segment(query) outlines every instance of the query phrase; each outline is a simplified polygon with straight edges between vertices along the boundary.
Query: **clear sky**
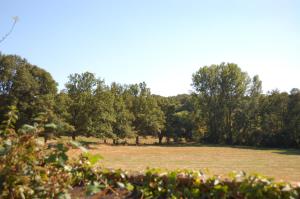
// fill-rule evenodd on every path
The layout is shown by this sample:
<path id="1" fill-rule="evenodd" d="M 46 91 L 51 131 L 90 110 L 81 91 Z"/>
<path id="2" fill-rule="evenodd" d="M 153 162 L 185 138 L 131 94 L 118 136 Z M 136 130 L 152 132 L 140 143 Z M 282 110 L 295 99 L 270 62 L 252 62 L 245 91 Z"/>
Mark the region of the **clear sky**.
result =
<path id="1" fill-rule="evenodd" d="M 113 81 L 127 84 L 145 81 L 153 93 L 167 96 L 182 93 L 188 93 L 191 89 L 191 75 L 202 66 L 223 62 L 233 62 L 238 64 L 241 68 L 252 76 L 258 74 L 262 80 L 264 91 L 277 88 L 282 91 L 289 91 L 295 87 L 300 88 L 300 0 L 202 0 L 88 0 L 50 0 L 46 1 L 30 0 L 1 0 L 0 25 L 0 36 L 4 35 L 11 26 L 13 15 L 20 18 L 13 32 L 0 46 L 0 51 L 5 54 L 17 54 L 27 59 L 30 63 L 35 64 L 49 71 L 59 84 L 59 88 L 63 88 L 69 74 L 89 71 L 106 80 L 107 84 Z"/>

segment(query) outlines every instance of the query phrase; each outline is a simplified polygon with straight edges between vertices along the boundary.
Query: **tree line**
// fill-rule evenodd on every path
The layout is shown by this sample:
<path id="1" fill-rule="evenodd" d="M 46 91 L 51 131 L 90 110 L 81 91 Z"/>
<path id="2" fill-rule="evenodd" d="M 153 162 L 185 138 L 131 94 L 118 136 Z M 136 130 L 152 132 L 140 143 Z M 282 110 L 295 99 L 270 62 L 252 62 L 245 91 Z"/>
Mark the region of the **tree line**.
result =
<path id="1" fill-rule="evenodd" d="M 144 82 L 129 85 L 116 83 L 106 84 L 104 80 L 89 72 L 79 74 L 75 73 L 70 75 L 64 89 L 58 92 L 57 85 L 50 73 L 39 67 L 31 64 L 25 59 L 15 55 L 8 55 L 0 54 L 0 121 L 5 121 L 5 114 L 11 106 L 15 106 L 18 111 L 18 120 L 15 128 L 20 128 L 25 124 L 33 124 L 42 128 L 43 135 L 47 141 L 49 135 L 70 135 L 74 140 L 78 136 L 91 136 L 106 139 L 111 138 L 116 143 L 123 139 L 135 137 L 137 145 L 141 136 L 156 136 L 160 144 L 165 136 L 168 143 L 172 140 L 177 142 L 183 139 L 189 141 L 220 144 L 257 146 L 287 147 L 300 147 L 300 89 L 293 89 L 288 93 L 274 90 L 264 94 L 262 90 L 262 83 L 258 76 L 251 77 L 234 63 L 225 63 L 202 67 L 192 75 L 194 92 L 190 94 L 185 94 L 169 97 L 154 95 Z"/>

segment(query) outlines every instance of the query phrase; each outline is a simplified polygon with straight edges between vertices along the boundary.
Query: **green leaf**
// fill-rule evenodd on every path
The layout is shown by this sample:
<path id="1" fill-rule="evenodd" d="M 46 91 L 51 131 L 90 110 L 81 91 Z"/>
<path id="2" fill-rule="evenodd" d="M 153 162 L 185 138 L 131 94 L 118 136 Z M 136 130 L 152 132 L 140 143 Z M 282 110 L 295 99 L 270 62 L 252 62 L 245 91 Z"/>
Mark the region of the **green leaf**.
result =
<path id="1" fill-rule="evenodd" d="M 89 151 L 84 147 L 83 148 L 82 144 L 76 141 L 70 141 L 70 144 L 74 147 L 78 148 L 82 151 L 86 153 Z"/>
<path id="2" fill-rule="evenodd" d="M 46 128 L 54 130 L 57 128 L 57 125 L 53 123 L 47 123 L 49 124 L 45 124 L 45 128 Z"/>
<path id="3" fill-rule="evenodd" d="M 54 154 L 51 154 L 46 160 L 46 162 L 51 163 L 52 163 L 56 162 L 57 158 L 58 157 Z"/>
<path id="4" fill-rule="evenodd" d="M 134 190 L 134 186 L 130 183 L 126 183 L 126 189 L 129 191 L 133 191 Z"/>
<path id="5" fill-rule="evenodd" d="M 102 188 L 104 187 L 99 184 L 100 183 L 94 182 L 93 184 L 89 184 L 86 188 L 86 194 L 89 195 L 93 195 L 101 191 L 101 187 Z"/>
<path id="6" fill-rule="evenodd" d="M 0 156 L 7 154 L 6 153 L 6 149 L 4 147 L 0 146 Z"/>
<path id="7" fill-rule="evenodd" d="M 4 145 L 10 147 L 11 147 L 12 143 L 13 142 L 9 139 L 8 139 L 4 141 Z"/>
<path id="8" fill-rule="evenodd" d="M 85 154 L 85 155 L 93 166 L 95 164 L 100 160 L 104 158 L 102 156 L 98 154 L 93 154 L 95 155 L 88 153 Z"/>
<path id="9" fill-rule="evenodd" d="M 78 147 L 82 145 L 78 142 L 76 141 L 69 141 L 69 143 L 73 146 L 78 148 Z"/>

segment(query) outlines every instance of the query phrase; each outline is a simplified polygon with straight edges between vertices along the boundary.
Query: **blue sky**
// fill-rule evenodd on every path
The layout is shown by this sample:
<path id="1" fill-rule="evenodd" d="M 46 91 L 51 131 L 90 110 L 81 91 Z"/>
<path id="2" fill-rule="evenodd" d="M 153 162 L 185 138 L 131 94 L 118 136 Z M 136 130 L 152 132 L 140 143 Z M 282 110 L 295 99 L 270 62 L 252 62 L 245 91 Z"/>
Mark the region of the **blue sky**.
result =
<path id="1" fill-rule="evenodd" d="M 89 71 L 106 80 L 107 84 L 113 81 L 127 84 L 145 81 L 153 93 L 167 96 L 182 93 L 188 93 L 191 89 L 191 75 L 202 66 L 223 62 L 234 62 L 251 75 L 258 74 L 262 80 L 264 91 L 277 88 L 283 91 L 289 91 L 295 87 L 300 88 L 300 1 L 296 0 L 212 0 L 208 1 L 194 0 L 93 0 L 51 0 L 46 1 L 28 0 L 1 0 L 0 25 L 0 36 L 4 35 L 11 25 L 13 16 L 18 16 L 20 19 L 11 35 L 0 46 L 0 51 L 5 54 L 18 54 L 30 62 L 48 70 L 59 84 L 59 88 L 63 88 L 69 74 Z"/>

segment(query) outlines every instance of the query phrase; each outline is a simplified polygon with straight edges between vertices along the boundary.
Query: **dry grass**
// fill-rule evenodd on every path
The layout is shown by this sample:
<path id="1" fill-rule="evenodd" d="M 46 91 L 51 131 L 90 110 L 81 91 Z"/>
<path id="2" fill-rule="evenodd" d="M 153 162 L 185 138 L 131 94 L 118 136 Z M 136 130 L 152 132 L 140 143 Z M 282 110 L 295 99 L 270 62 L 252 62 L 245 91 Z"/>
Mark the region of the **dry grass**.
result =
<path id="1" fill-rule="evenodd" d="M 97 144 L 96 141 L 90 142 L 85 141 L 85 143 L 90 143 L 89 147 L 91 153 L 100 153 L 104 158 L 102 165 L 109 168 L 120 168 L 133 171 L 140 171 L 144 170 L 148 167 L 153 168 L 164 168 L 169 170 L 176 169 L 185 169 L 204 170 L 208 169 L 211 174 L 225 175 L 232 171 L 238 171 L 242 170 L 248 173 L 259 173 L 268 176 L 273 177 L 277 180 L 291 181 L 293 182 L 300 181 L 300 150 L 270 149 L 264 149 L 237 147 L 201 145 L 189 146 L 190 145 L 158 146 L 153 145 L 131 146 L 114 146 L 101 144 Z M 75 149 L 70 152 L 70 156 L 76 156 L 81 152 Z"/>

